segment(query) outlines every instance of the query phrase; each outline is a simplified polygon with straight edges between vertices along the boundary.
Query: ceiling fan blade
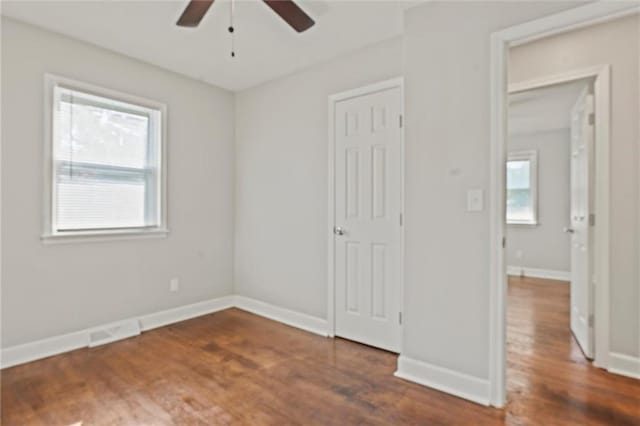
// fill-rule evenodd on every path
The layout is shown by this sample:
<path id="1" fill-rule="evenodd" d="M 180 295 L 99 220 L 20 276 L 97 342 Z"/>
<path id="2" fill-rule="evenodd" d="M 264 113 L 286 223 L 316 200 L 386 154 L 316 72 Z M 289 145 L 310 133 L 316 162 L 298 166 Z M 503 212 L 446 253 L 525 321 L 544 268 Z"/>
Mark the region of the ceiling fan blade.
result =
<path id="1" fill-rule="evenodd" d="M 311 28 L 315 23 L 304 11 L 291 0 L 264 0 L 265 3 L 286 22 L 299 33 Z"/>
<path id="2" fill-rule="evenodd" d="M 178 26 L 189 27 L 194 27 L 198 26 L 200 22 L 214 1 L 215 0 L 191 0 L 176 23 Z"/>

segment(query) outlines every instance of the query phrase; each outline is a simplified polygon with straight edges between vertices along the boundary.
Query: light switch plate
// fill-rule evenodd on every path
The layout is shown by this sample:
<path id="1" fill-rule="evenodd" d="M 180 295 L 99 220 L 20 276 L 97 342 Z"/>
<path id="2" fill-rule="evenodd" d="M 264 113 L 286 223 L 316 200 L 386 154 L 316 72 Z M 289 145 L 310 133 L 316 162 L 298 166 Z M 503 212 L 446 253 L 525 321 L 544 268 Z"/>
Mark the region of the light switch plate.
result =
<path id="1" fill-rule="evenodd" d="M 479 212 L 483 210 L 484 206 L 484 198 L 482 189 L 469 189 L 467 192 L 467 212 Z"/>
<path id="2" fill-rule="evenodd" d="M 179 291 L 179 282 L 178 278 L 174 278 L 170 280 L 170 292 L 175 292 Z"/>

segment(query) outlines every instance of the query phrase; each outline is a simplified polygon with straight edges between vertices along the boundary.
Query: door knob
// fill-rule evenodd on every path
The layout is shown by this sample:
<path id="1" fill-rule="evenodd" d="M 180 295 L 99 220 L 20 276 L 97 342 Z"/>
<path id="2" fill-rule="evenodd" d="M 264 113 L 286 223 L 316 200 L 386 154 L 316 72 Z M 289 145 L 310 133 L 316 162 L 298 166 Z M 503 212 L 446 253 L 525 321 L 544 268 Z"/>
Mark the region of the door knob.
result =
<path id="1" fill-rule="evenodd" d="M 340 236 L 344 235 L 345 234 L 345 230 L 342 228 L 337 226 L 335 227 L 334 228 L 334 234 Z"/>
<path id="2" fill-rule="evenodd" d="M 573 229 L 568 227 L 564 227 L 563 230 L 564 233 L 572 234 L 576 231 Z"/>

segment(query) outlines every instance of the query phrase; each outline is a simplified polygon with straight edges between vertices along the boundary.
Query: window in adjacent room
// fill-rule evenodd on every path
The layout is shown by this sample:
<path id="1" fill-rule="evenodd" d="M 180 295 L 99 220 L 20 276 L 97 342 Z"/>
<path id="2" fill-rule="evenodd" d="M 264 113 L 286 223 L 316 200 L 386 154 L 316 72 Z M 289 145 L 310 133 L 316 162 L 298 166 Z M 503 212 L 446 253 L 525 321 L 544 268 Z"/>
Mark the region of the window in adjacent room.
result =
<path id="1" fill-rule="evenodd" d="M 508 224 L 520 224 L 533 225 L 537 224 L 537 151 L 520 151 L 509 153 L 506 168 L 506 180 L 507 184 L 506 199 L 506 220 Z"/>
<path id="2" fill-rule="evenodd" d="M 107 90 L 47 75 L 47 88 L 50 99 L 50 146 L 48 159 L 51 179 L 45 237 L 166 233 L 164 206 L 163 122 L 165 109 L 163 105 Z"/>

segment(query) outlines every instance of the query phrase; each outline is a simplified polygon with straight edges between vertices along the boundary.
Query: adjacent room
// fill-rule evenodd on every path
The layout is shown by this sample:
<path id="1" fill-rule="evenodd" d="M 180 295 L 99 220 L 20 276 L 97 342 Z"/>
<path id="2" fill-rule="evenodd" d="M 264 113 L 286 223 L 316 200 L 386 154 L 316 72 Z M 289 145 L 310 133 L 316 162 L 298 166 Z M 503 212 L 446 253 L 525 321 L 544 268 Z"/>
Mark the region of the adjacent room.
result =
<path id="1" fill-rule="evenodd" d="M 587 298 L 586 270 L 591 262 L 589 243 L 593 244 L 593 237 L 580 219 L 589 209 L 582 204 L 589 202 L 589 175 L 593 175 L 593 162 L 589 162 L 590 150 L 593 143 L 593 126 L 589 124 L 589 109 L 593 104 L 593 83 L 588 79 L 579 79 L 573 82 L 561 83 L 509 94 L 509 132 L 506 172 L 507 203 L 506 207 L 508 294 L 509 311 L 508 320 L 508 354 L 510 361 L 519 365 L 514 378 L 507 378 L 517 393 L 523 378 L 549 380 L 549 374 L 528 366 L 534 353 L 543 355 L 549 362 L 545 368 L 555 362 L 569 370 L 574 365 L 584 368 L 593 357 L 593 334 L 589 330 Z"/>
<path id="2" fill-rule="evenodd" d="M 637 46 L 624 44 L 638 35 L 638 17 L 632 15 L 512 47 L 509 60 L 508 127 L 506 174 L 506 259 L 508 278 L 508 359 L 518 367 L 508 379 L 508 392 L 525 393 L 530 381 L 542 380 L 562 389 L 572 386 L 571 377 L 576 374 L 603 374 L 597 367 L 608 364 L 607 358 L 624 359 L 619 348 L 633 336 L 633 319 L 620 318 L 625 299 L 637 296 L 637 283 L 621 272 L 636 264 L 631 257 L 627 266 L 611 266 L 610 262 L 620 262 L 629 252 L 622 248 L 627 232 L 617 232 L 618 225 L 607 213 L 627 210 L 628 197 L 615 195 L 621 185 L 599 185 L 607 180 L 626 179 L 620 175 L 631 156 L 623 153 L 633 151 L 633 139 L 638 122 L 626 119 L 625 112 L 638 107 L 638 99 L 630 88 L 638 86 L 638 72 L 634 57 Z M 532 356 L 542 356 L 548 361 L 543 368 L 531 364 Z M 605 270 L 616 270 L 616 277 L 607 281 L 603 278 Z M 611 170 L 604 158 L 610 158 L 615 167 Z"/>
<path id="3" fill-rule="evenodd" d="M 1 1 L 0 6 L 0 137 L 0 424 L 5 425 L 282 425 L 547 424 L 640 425 L 640 5 L 637 1 L 551 2 L 527 1 L 325 0 Z"/>

